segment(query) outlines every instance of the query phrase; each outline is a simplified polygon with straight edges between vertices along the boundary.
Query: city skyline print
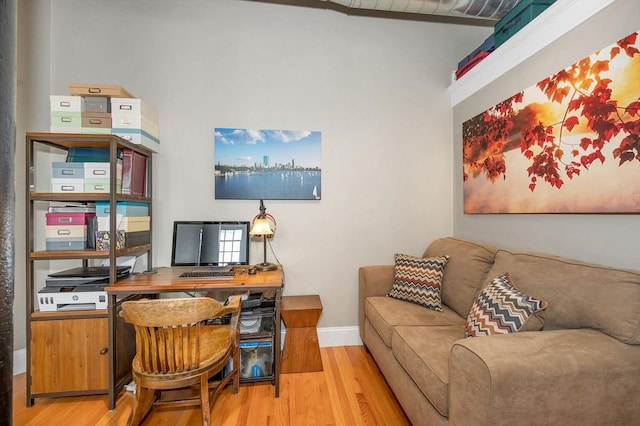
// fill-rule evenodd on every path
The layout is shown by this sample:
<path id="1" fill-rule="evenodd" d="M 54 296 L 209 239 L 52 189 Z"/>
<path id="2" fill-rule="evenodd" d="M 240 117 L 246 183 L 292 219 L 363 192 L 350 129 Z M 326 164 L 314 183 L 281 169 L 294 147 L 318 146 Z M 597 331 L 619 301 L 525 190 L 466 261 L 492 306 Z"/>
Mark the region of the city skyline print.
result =
<path id="1" fill-rule="evenodd" d="M 320 200 L 322 191 L 321 182 L 321 131 L 274 130 L 235 128 L 214 128 L 214 183 L 215 199 Z"/>

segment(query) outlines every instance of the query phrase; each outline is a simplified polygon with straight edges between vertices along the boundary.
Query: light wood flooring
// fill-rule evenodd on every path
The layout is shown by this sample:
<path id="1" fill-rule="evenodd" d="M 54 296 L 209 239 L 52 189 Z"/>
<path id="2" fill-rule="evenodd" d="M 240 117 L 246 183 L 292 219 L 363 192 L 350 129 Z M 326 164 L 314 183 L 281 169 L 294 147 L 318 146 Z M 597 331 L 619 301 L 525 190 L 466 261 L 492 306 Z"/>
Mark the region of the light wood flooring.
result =
<path id="1" fill-rule="evenodd" d="M 270 425 L 312 426 L 317 425 L 386 425 L 401 426 L 410 424 L 370 355 L 360 345 L 320 348 L 324 370 L 320 372 L 282 374 L 280 384 L 280 398 L 274 398 L 274 387 L 269 383 L 241 385 L 239 394 L 233 394 L 232 387 L 227 387 L 216 402 L 212 411 L 212 421 L 214 425 L 247 425 L 251 426 Z M 28 425 L 64 426 L 125 425 L 135 397 L 130 392 L 122 392 L 113 411 L 107 410 L 107 399 L 106 395 L 82 397 L 38 399 L 30 409 L 25 406 L 25 374 L 14 376 L 13 403 L 13 426 Z M 171 410 L 154 409 L 146 419 L 144 426 L 163 425 L 201 425 L 200 407 Z"/>

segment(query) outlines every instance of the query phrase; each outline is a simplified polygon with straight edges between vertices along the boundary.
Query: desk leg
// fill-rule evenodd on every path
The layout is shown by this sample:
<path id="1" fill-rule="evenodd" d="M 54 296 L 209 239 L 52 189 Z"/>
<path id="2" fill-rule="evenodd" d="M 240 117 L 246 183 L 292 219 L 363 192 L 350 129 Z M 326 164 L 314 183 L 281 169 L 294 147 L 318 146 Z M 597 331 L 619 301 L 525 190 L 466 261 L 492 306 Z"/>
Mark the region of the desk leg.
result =
<path id="1" fill-rule="evenodd" d="M 116 295 L 109 295 L 108 318 L 108 334 L 109 366 L 109 379 L 108 402 L 108 409 L 111 410 L 115 409 L 116 401 L 116 356 L 117 352 L 116 343 L 116 327 L 117 299 Z"/>
<path id="2" fill-rule="evenodd" d="M 281 360 L 281 310 L 281 303 L 282 289 L 277 289 L 275 296 L 275 323 L 274 349 L 275 365 L 274 371 L 275 379 L 275 397 L 278 398 L 279 396 L 279 384 L 280 380 Z"/>

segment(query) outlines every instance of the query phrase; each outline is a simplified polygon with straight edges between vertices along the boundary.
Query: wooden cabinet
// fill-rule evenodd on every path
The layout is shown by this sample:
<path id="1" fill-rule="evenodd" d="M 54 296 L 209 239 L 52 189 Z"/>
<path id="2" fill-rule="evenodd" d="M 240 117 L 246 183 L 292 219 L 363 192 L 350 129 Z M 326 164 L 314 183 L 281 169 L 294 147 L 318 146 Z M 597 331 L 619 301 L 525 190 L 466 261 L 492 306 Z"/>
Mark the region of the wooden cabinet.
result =
<path id="1" fill-rule="evenodd" d="M 149 213 L 152 218 L 151 192 L 152 152 L 145 147 L 128 142 L 115 135 L 102 134 L 26 133 L 26 243 L 27 361 L 27 406 L 34 404 L 34 398 L 94 394 L 109 394 L 109 409 L 114 409 L 117 386 L 127 380 L 130 375 L 131 361 L 135 352 L 135 341 L 133 331 L 116 317 L 119 301 L 113 302 L 110 298 L 108 309 L 75 310 L 44 312 L 38 310 L 38 291 L 45 286 L 46 271 L 65 269 L 77 266 L 90 266 L 109 260 L 109 284 L 115 284 L 117 257 L 146 255 L 147 268 L 152 269 L 151 239 L 148 244 L 118 248 L 113 243 L 108 250 L 82 249 L 49 250 L 45 242 L 45 213 L 51 202 L 86 204 L 98 202 L 108 203 L 109 212 L 117 212 L 118 203 L 135 202 L 147 204 Z M 109 150 L 109 190 L 105 192 L 53 192 L 51 163 L 64 160 L 65 152 L 72 148 L 95 147 Z M 144 195 L 120 194 L 117 178 L 118 152 L 123 149 L 130 149 L 146 158 L 146 191 Z M 109 216 L 110 229 L 117 229 L 116 213 Z M 116 332 L 121 341 L 116 349 L 115 340 Z"/>
<path id="2" fill-rule="evenodd" d="M 96 318 L 62 319 L 37 321 L 33 321 L 31 325 L 31 393 L 40 394 L 64 392 L 93 392 L 107 389 L 109 384 L 108 375 L 108 326 L 106 317 Z"/>

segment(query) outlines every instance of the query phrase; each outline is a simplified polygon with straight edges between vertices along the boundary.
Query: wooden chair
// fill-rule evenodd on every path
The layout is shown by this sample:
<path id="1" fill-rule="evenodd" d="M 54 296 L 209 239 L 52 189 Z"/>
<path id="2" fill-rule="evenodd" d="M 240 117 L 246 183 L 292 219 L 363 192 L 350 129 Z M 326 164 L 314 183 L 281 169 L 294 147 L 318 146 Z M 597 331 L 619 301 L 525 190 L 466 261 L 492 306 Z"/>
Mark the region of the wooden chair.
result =
<path id="1" fill-rule="evenodd" d="M 210 414 L 213 403 L 222 389 L 232 380 L 234 393 L 238 393 L 240 364 L 239 353 L 239 328 L 240 296 L 233 296 L 225 307 L 213 298 L 204 297 L 129 301 L 123 303 L 120 315 L 136 329 L 136 355 L 131 366 L 136 386 L 136 400 L 127 424 L 138 425 L 150 411 L 153 406 L 180 407 L 201 404 L 203 425 L 210 425 Z M 194 387 L 199 387 L 198 397 L 192 393 L 167 399 L 162 395 L 163 391 Z M 231 314 L 230 324 L 222 325 L 206 325 L 203 321 L 224 316 Z M 233 368 L 223 379 L 209 381 L 210 378 L 223 370 L 229 359 L 233 359 Z"/>

